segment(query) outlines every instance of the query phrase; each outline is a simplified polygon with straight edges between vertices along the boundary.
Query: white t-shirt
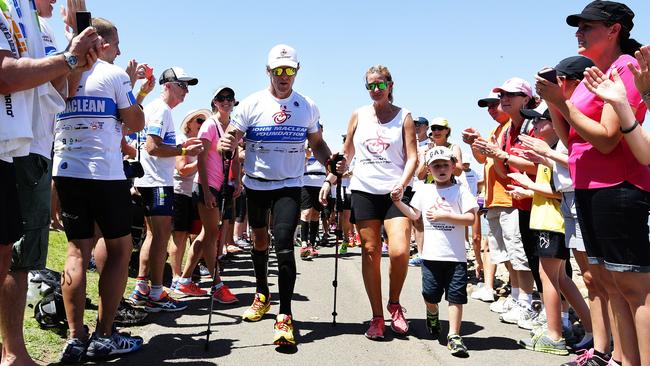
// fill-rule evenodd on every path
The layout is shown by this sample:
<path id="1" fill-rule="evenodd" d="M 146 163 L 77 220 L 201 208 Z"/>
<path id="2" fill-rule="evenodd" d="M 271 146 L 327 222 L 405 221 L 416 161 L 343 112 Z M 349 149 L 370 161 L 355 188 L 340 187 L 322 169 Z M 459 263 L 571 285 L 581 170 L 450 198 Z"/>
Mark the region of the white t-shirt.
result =
<path id="1" fill-rule="evenodd" d="M 430 141 L 427 137 L 423 140 L 418 142 L 418 157 L 420 158 L 423 154 L 428 148 Z M 418 177 L 414 175 L 413 182 L 413 191 L 416 192 L 419 188 L 421 185 L 425 184 L 425 180 L 421 180 L 417 178 Z M 414 173 L 417 174 L 417 171 Z"/>
<path id="2" fill-rule="evenodd" d="M 276 99 L 267 88 L 249 96 L 242 101 L 234 114 L 231 124 L 237 129 L 245 133 L 246 148 L 243 184 L 249 188 L 259 190 L 271 190 L 286 187 L 301 187 L 305 165 L 305 142 L 309 134 L 318 132 L 318 125 L 320 118 L 319 110 L 311 99 L 293 91 L 290 96 L 285 99 Z M 269 181 L 262 181 L 251 177 L 263 179 Z"/>
<path id="3" fill-rule="evenodd" d="M 470 168 L 468 171 L 464 171 L 466 181 L 469 189 L 471 193 L 474 197 L 478 197 L 478 181 L 480 180 L 481 176 L 479 172 Z"/>
<path id="4" fill-rule="evenodd" d="M 125 180 L 121 152 L 122 124 L 119 119 L 119 110 L 128 108 L 136 103 L 129 78 L 125 71 L 117 66 L 98 60 L 89 71 L 83 73 L 79 82 L 80 88 L 77 92 L 76 96 L 67 100 L 65 110 L 57 115 L 55 131 L 53 174 L 55 176 L 102 180 Z"/>
<path id="5" fill-rule="evenodd" d="M 303 180 L 303 185 L 311 187 L 321 187 L 323 184 L 326 177 L 326 169 L 313 155 L 305 162 L 305 170 Z"/>
<path id="6" fill-rule="evenodd" d="M 414 195 L 410 203 L 411 207 L 421 211 L 424 224 L 424 242 L 421 257 L 426 260 L 458 262 L 466 262 L 464 227 L 444 222 L 430 222 L 426 217 L 426 212 L 432 207 L 457 214 L 466 213 L 478 208 L 477 202 L 466 187 L 457 184 L 444 188 L 440 188 L 434 183 L 423 185 Z"/>
<path id="7" fill-rule="evenodd" d="M 186 196 L 192 197 L 194 179 L 197 174 L 197 171 L 187 176 L 181 176 L 178 170 L 174 169 L 173 179 L 174 193 L 177 194 L 182 194 Z M 186 156 L 187 163 L 192 163 L 197 160 L 197 156 Z M 188 139 L 182 134 L 179 138 L 178 142 L 182 143 Z"/>
<path id="8" fill-rule="evenodd" d="M 356 159 L 355 168 L 350 184 L 350 189 L 373 194 L 388 194 L 399 181 L 403 173 L 406 162 L 406 153 L 404 149 L 403 134 L 403 126 L 406 116 L 411 113 L 403 107 L 390 122 L 380 124 L 376 118 L 373 105 L 361 107 L 357 111 L 358 120 L 353 139 Z"/>
<path id="9" fill-rule="evenodd" d="M 34 137 L 30 147 L 30 152 L 41 155 L 49 159 L 52 157 L 52 151 L 54 136 L 55 121 L 56 115 L 48 112 L 45 108 L 41 108 L 41 114 L 42 120 L 33 119 L 32 124 L 32 129 Z M 54 33 L 47 22 L 46 19 L 39 17 L 44 47 L 46 55 L 51 55 L 57 52 L 56 41 L 54 37 Z"/>
<path id="10" fill-rule="evenodd" d="M 574 191 L 574 187 L 572 179 L 569 170 L 568 166 L 563 165 L 558 163 L 554 160 L 552 160 L 552 179 L 556 192 L 570 192 Z M 568 155 L 568 150 L 564 144 L 559 140 L 558 141 L 554 151 L 556 151 L 563 154 Z"/>
<path id="11" fill-rule="evenodd" d="M 177 144 L 171 109 L 161 98 L 157 98 L 144 107 L 145 123 L 144 131 L 139 133 L 140 149 L 140 158 L 144 171 L 144 177 L 134 179 L 134 185 L 137 187 L 154 187 L 173 186 L 173 175 L 175 168 L 175 157 L 162 157 L 152 156 L 148 154 L 145 148 L 146 140 L 147 135 L 159 136 L 164 144 L 174 146 Z"/>

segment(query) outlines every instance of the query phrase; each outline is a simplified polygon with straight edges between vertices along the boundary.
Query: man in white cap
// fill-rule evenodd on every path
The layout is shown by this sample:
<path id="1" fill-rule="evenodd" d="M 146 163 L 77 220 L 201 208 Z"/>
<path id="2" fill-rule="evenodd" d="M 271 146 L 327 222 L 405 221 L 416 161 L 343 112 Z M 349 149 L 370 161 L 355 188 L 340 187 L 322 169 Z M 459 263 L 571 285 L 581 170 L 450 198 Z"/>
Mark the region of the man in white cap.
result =
<path id="1" fill-rule="evenodd" d="M 251 251 L 256 278 L 256 293 L 253 304 L 243 315 L 245 321 L 259 321 L 270 308 L 270 294 L 267 279 L 269 236 L 267 231 L 269 214 L 273 217 L 272 233 L 274 238 L 278 265 L 278 281 L 280 308 L 274 327 L 274 344 L 295 346 L 291 307 L 291 303 L 296 277 L 296 267 L 293 249 L 293 236 L 300 214 L 302 178 L 304 173 L 305 141 L 308 141 L 314 155 L 321 164 L 326 165 L 331 153 L 318 127 L 320 118 L 319 110 L 311 99 L 296 92 L 292 89 L 299 66 L 296 51 L 292 47 L 281 44 L 270 49 L 266 70 L 270 80 L 269 87 L 253 94 L 242 101 L 218 146 L 219 152 L 226 155 L 235 151 L 238 141 L 245 135 L 246 148 L 243 183 L 246 190 L 249 220 L 253 233 L 254 247 Z"/>
<path id="2" fill-rule="evenodd" d="M 189 91 L 187 86 L 198 84 L 198 79 L 191 77 L 181 68 L 177 66 L 164 70 L 159 79 L 159 84 L 163 86 L 161 96 L 144 107 L 145 127 L 138 137 L 140 144 L 139 154 L 144 171 L 144 177 L 135 179 L 134 183 L 142 197 L 145 208 L 145 215 L 147 226 L 147 235 L 140 252 L 139 269 L 134 290 L 129 299 L 133 305 L 145 305 L 145 310 L 149 312 L 165 311 L 170 312 L 184 310 L 188 304 L 174 300 L 163 289 L 162 280 L 168 241 L 171 236 L 174 192 L 173 183 L 173 174 L 175 166 L 175 156 L 197 156 L 203 149 L 202 142 L 196 138 L 190 138 L 177 145 L 171 110 L 182 102 Z"/>

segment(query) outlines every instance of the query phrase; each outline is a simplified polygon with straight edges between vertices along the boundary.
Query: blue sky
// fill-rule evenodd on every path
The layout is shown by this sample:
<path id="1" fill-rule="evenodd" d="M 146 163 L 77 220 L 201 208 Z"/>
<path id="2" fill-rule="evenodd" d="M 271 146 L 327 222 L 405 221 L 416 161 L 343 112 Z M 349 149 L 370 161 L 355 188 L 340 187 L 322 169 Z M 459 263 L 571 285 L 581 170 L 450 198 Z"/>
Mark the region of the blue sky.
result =
<path id="1" fill-rule="evenodd" d="M 177 65 L 199 78 L 199 85 L 192 87 L 184 103 L 173 110 L 177 126 L 188 110 L 208 107 L 213 92 L 220 84 L 233 87 L 239 99 L 268 86 L 265 66 L 268 50 L 277 43 L 286 43 L 297 49 L 301 66 L 294 89 L 314 99 L 320 109 L 326 139 L 334 151 L 338 149 L 350 115 L 355 108 L 370 103 L 364 84 L 364 73 L 371 65 L 384 64 L 391 70 L 395 83 L 395 104 L 411 110 L 414 116 L 447 117 L 452 128 L 452 140 L 460 141 L 460 131 L 470 125 L 486 133 L 495 125 L 485 110 L 477 107 L 476 101 L 509 77 L 518 76 L 533 82 L 533 75 L 544 66 L 554 66 L 560 59 L 576 54 L 575 29 L 565 24 L 566 15 L 580 12 L 589 1 L 383 1 L 341 0 L 288 2 L 186 0 L 182 1 L 118 0 L 111 1 L 87 0 L 88 9 L 96 16 L 102 16 L 114 22 L 119 30 L 122 55 L 115 62 L 124 67 L 131 58 L 153 66 L 157 75 L 166 68 Z M 644 44 L 650 43 L 650 1 L 625 1 L 636 14 L 632 36 Z M 59 0 L 51 24 L 57 32 L 59 44 L 63 44 L 62 23 L 58 16 L 58 7 L 66 1 Z M 158 85 L 145 103 L 160 92 Z"/>

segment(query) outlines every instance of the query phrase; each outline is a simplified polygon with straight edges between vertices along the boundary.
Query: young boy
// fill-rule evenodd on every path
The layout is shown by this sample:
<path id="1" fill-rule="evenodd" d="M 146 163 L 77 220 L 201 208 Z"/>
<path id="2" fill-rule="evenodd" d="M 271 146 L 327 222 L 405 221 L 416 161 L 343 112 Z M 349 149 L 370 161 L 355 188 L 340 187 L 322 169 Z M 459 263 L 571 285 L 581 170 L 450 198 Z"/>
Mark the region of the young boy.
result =
<path id="1" fill-rule="evenodd" d="M 468 357 L 467 349 L 459 335 L 462 315 L 462 305 L 467 303 L 467 268 L 464 235 L 465 227 L 473 223 L 478 206 L 476 200 L 467 188 L 451 181 L 455 159 L 451 150 L 445 147 L 436 147 L 426 152 L 425 161 L 435 184 L 427 184 L 418 189 L 410 202 L 410 206 L 398 201 L 393 202 L 412 221 L 424 216 L 424 243 L 421 255 L 423 259 L 422 270 L 422 292 L 427 310 L 427 328 L 434 338 L 438 337 L 440 329 L 438 306 L 444 292 L 445 298 L 449 303 L 449 321 L 448 348 L 455 357 Z"/>

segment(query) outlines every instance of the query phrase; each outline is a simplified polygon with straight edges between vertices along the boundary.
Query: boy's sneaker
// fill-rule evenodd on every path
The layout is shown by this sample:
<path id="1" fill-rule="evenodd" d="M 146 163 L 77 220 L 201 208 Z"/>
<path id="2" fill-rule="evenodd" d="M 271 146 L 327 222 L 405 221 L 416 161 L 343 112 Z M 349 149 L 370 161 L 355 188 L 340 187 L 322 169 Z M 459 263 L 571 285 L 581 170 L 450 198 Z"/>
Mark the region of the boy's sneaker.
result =
<path id="1" fill-rule="evenodd" d="M 440 332 L 440 328 L 439 313 L 433 314 L 428 311 L 427 310 L 426 322 L 426 326 L 429 333 L 432 337 L 434 339 L 438 339 Z"/>
<path id="2" fill-rule="evenodd" d="M 130 296 L 129 297 L 126 301 L 135 306 L 141 306 L 145 305 L 149 298 L 148 295 L 150 294 L 144 294 L 139 291 L 140 290 L 134 289 Z"/>
<path id="3" fill-rule="evenodd" d="M 203 296 L 207 295 L 207 291 L 202 289 L 194 282 L 191 282 L 187 284 L 181 284 L 179 283 L 174 291 L 174 294 L 182 295 L 187 296 Z"/>
<path id="4" fill-rule="evenodd" d="M 82 362 L 86 354 L 86 351 L 88 346 L 87 342 L 83 342 L 77 338 L 73 338 L 67 340 L 63 350 L 60 356 L 60 362 L 66 364 L 71 364 L 78 363 Z"/>
<path id="5" fill-rule="evenodd" d="M 520 302 L 516 302 L 514 306 L 508 311 L 504 313 L 499 316 L 500 321 L 505 323 L 512 324 L 517 324 L 522 315 L 525 311 L 529 310 L 528 305 Z"/>
<path id="6" fill-rule="evenodd" d="M 142 347 L 143 343 L 143 339 L 138 336 L 131 336 L 125 333 L 120 333 L 114 330 L 111 336 L 106 338 L 98 337 L 95 332 L 90 340 L 86 353 L 86 356 L 90 359 L 96 359 L 119 354 L 124 354 L 136 351 Z"/>
<path id="7" fill-rule="evenodd" d="M 373 316 L 370 322 L 370 325 L 368 329 L 364 334 L 366 338 L 373 340 L 384 340 L 385 321 L 383 316 Z"/>
<path id="8" fill-rule="evenodd" d="M 160 299 L 156 300 L 149 298 L 145 305 L 145 311 L 150 312 L 158 312 L 162 311 L 169 312 L 175 312 L 185 310 L 189 305 L 185 302 L 179 301 L 174 299 L 164 290 Z"/>
<path id="9" fill-rule="evenodd" d="M 148 313 L 138 308 L 133 307 L 129 303 L 122 299 L 116 313 L 114 320 L 114 324 L 122 326 L 131 326 L 139 324 L 143 322 L 147 317 Z"/>
<path id="10" fill-rule="evenodd" d="M 422 265 L 423 261 L 423 259 L 418 255 L 420 254 L 414 254 L 409 260 L 408 265 L 413 267 L 420 266 Z"/>
<path id="11" fill-rule="evenodd" d="M 566 347 L 566 343 L 564 338 L 557 340 L 553 340 L 548 336 L 546 331 L 536 333 L 532 338 L 526 338 L 519 341 L 520 345 L 529 350 L 545 353 L 559 355 L 568 355 L 569 353 Z"/>
<path id="12" fill-rule="evenodd" d="M 464 358 L 469 356 L 467 348 L 464 343 L 461 337 L 456 334 L 447 336 L 447 347 L 451 352 L 452 356 Z"/>
<path id="13" fill-rule="evenodd" d="M 520 318 L 518 319 L 516 323 L 520 329 L 532 330 L 534 327 L 536 318 L 541 314 L 532 307 L 522 307 L 520 314 Z"/>
<path id="14" fill-rule="evenodd" d="M 508 312 L 515 304 L 516 303 L 515 299 L 511 296 L 509 296 L 506 298 L 500 297 L 497 301 L 490 304 L 490 311 L 501 314 Z"/>
<path id="15" fill-rule="evenodd" d="M 273 344 L 280 346 L 295 346 L 296 344 L 293 333 L 293 324 L 291 315 L 283 314 L 278 314 L 274 326 L 274 333 Z"/>
<path id="16" fill-rule="evenodd" d="M 396 333 L 400 335 L 404 335 L 408 332 L 409 326 L 407 321 L 404 316 L 405 309 L 398 303 L 388 303 L 387 308 L 391 316 L 391 329 Z"/>
<path id="17" fill-rule="evenodd" d="M 203 264 L 199 264 L 198 266 L 199 268 L 199 272 L 202 277 L 211 277 L 209 269 L 204 265 Z"/>
<path id="18" fill-rule="evenodd" d="M 300 249 L 299 254 L 300 252 L 300 258 L 303 260 L 308 260 L 312 259 L 311 257 L 311 253 L 310 246 L 302 246 Z"/>
<path id="19" fill-rule="evenodd" d="M 246 310 L 242 316 L 242 319 L 246 321 L 255 322 L 261 320 L 264 315 L 270 310 L 270 295 L 268 300 L 265 295 L 260 293 L 256 293 L 254 300 L 251 306 Z"/>
<path id="20" fill-rule="evenodd" d="M 219 289 L 212 288 L 212 295 L 214 300 L 222 304 L 231 304 L 239 302 L 237 298 L 224 283 Z"/>
<path id="21" fill-rule="evenodd" d="M 494 294 L 493 289 L 483 286 L 473 291 L 471 298 L 485 302 L 493 302 L 494 300 Z"/>
<path id="22" fill-rule="evenodd" d="M 346 242 L 342 242 L 341 246 L 339 248 L 339 255 L 343 255 L 347 253 L 348 243 Z"/>

